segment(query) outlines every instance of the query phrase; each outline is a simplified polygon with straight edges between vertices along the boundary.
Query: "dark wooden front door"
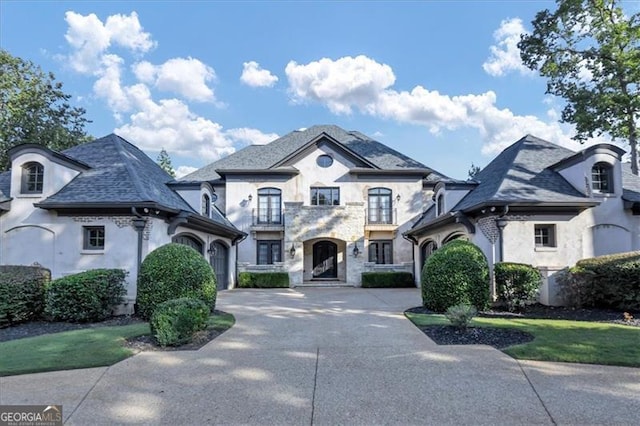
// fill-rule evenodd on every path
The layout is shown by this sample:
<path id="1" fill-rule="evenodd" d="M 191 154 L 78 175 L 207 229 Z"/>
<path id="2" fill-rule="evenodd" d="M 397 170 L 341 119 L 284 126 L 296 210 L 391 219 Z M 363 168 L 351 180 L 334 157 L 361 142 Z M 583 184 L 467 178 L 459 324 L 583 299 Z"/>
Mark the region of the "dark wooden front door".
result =
<path id="1" fill-rule="evenodd" d="M 313 278 L 327 278 L 325 279 L 337 278 L 337 245 L 329 241 L 323 241 L 313 244 Z"/>
<path id="2" fill-rule="evenodd" d="M 218 290 L 228 289 L 228 249 L 222 244 L 218 242 L 211 243 L 209 251 L 210 255 L 210 263 L 215 272 L 217 285 Z"/>

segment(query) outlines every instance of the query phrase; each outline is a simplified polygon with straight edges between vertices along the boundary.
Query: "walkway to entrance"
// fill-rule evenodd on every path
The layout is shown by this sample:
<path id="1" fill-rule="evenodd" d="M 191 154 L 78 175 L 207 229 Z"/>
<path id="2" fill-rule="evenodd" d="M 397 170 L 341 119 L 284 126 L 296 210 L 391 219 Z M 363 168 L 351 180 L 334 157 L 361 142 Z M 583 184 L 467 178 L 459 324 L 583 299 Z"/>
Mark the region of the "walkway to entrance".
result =
<path id="1" fill-rule="evenodd" d="M 197 352 L 145 352 L 111 367 L 0 378 L 0 404 L 64 404 L 64 415 L 71 424 L 114 424 L 133 423 L 190 425 L 203 424 L 280 424 L 284 425 L 317 424 L 405 424 L 635 424 L 640 410 L 640 369 L 536 362 L 519 362 L 487 346 L 437 346 L 401 315 L 404 309 L 421 304 L 418 289 L 378 290 L 339 288 L 307 289 L 235 290 L 219 293 L 218 308 L 235 314 L 236 326 Z"/>

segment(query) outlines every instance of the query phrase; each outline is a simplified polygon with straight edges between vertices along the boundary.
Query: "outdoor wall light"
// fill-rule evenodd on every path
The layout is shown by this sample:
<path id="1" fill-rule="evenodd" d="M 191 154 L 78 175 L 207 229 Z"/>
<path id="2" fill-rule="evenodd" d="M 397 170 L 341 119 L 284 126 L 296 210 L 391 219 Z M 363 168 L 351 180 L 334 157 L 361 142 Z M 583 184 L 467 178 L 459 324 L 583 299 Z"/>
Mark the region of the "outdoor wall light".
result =
<path id="1" fill-rule="evenodd" d="M 295 248 L 292 242 L 292 245 L 289 251 L 289 253 L 292 259 L 293 257 L 294 259 L 296 252 Z"/>
<path id="2" fill-rule="evenodd" d="M 251 202 L 253 198 L 252 194 L 249 194 L 248 197 L 247 196 L 249 202 Z"/>
<path id="3" fill-rule="evenodd" d="M 357 241 L 353 249 L 353 256 L 356 257 L 359 255 L 360 251 L 357 245 Z"/>
<path id="4" fill-rule="evenodd" d="M 400 202 L 401 198 L 401 195 L 399 194 L 397 194 L 396 198 L 396 202 Z"/>

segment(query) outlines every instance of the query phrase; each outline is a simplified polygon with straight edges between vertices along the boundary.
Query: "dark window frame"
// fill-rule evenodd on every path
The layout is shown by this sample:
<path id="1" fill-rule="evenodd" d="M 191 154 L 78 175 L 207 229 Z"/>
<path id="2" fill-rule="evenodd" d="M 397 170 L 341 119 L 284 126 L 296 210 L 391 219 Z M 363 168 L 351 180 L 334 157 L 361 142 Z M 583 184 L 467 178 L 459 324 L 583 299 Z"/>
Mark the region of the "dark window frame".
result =
<path id="1" fill-rule="evenodd" d="M 257 240 L 256 249 L 256 264 L 261 265 L 271 265 L 277 262 L 282 262 L 282 246 L 283 248 L 282 240 Z M 261 246 L 267 245 L 266 259 L 261 258 Z M 274 254 L 276 255 L 274 259 Z"/>
<path id="2" fill-rule="evenodd" d="M 313 206 L 340 206 L 340 187 L 310 187 L 310 204 Z M 329 203 L 319 203 L 320 199 L 321 192 L 325 194 L 328 190 L 328 196 L 323 194 L 324 200 L 329 200 Z M 337 197 L 333 198 L 335 194 Z"/>
<path id="3" fill-rule="evenodd" d="M 201 209 L 201 214 L 204 216 L 209 218 L 211 215 L 211 199 L 208 194 L 204 193 L 202 195 L 201 204 L 202 202 Z"/>
<path id="4" fill-rule="evenodd" d="M 378 264 L 393 264 L 393 240 L 370 240 L 369 243 L 369 249 L 368 258 L 369 262 L 372 262 Z M 385 256 L 385 247 L 389 247 L 388 251 L 389 257 Z"/>
<path id="5" fill-rule="evenodd" d="M 316 162 L 317 165 L 322 168 L 328 168 L 332 166 L 334 161 L 333 157 L 327 154 L 322 154 L 317 157 Z"/>
<path id="6" fill-rule="evenodd" d="M 606 194 L 610 194 L 614 192 L 613 177 L 613 167 L 611 164 L 604 162 L 599 162 L 594 164 L 591 170 L 592 190 L 595 192 Z"/>
<path id="7" fill-rule="evenodd" d="M 258 189 L 258 198 L 257 217 L 256 219 L 258 224 L 282 224 L 282 190 L 277 188 L 270 187 L 268 188 L 262 188 Z M 264 203 L 266 207 L 262 207 Z"/>
<path id="8" fill-rule="evenodd" d="M 555 224 L 534 224 L 534 243 L 536 248 L 557 248 L 557 230 Z"/>
<path id="9" fill-rule="evenodd" d="M 105 249 L 106 237 L 105 226 L 83 226 L 83 250 L 95 250 L 97 251 Z"/>
<path id="10" fill-rule="evenodd" d="M 443 214 L 445 209 L 444 202 L 444 195 L 443 193 L 439 193 L 436 198 L 436 216 L 439 216 Z"/>
<path id="11" fill-rule="evenodd" d="M 368 213 L 367 215 L 368 223 L 377 224 L 393 224 L 393 200 L 392 196 L 393 194 L 391 189 L 382 187 L 378 187 L 376 188 L 371 188 L 368 192 Z M 372 204 L 377 204 L 377 207 L 372 207 Z"/>
<path id="12" fill-rule="evenodd" d="M 44 167 L 41 163 L 35 162 L 28 162 L 22 166 L 21 194 L 42 194 L 44 187 Z"/>

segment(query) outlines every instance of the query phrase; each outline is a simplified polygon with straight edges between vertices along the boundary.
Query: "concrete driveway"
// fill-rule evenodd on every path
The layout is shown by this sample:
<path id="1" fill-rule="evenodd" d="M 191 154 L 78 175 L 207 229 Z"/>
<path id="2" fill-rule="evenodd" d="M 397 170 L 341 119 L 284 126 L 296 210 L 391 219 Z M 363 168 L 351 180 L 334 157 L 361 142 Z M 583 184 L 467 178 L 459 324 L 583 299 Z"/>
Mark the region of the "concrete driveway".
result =
<path id="1" fill-rule="evenodd" d="M 82 425 L 142 423 L 191 425 L 208 424 L 362 425 L 398 424 L 637 424 L 640 411 L 640 369 L 540 362 L 519 362 L 487 346 L 437 346 L 401 315 L 404 309 L 421 304 L 417 289 L 384 290 L 307 288 L 291 290 L 231 290 L 219 294 L 218 308 L 235 314 L 237 325 L 199 351 L 141 353 L 111 367 L 0 378 L 0 404 L 63 404 L 67 423 Z"/>

